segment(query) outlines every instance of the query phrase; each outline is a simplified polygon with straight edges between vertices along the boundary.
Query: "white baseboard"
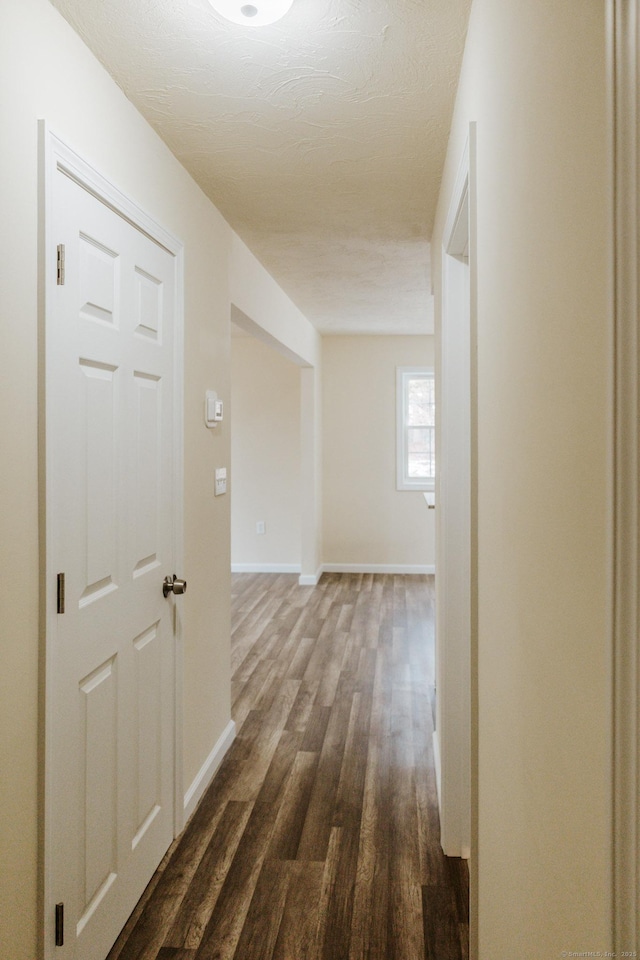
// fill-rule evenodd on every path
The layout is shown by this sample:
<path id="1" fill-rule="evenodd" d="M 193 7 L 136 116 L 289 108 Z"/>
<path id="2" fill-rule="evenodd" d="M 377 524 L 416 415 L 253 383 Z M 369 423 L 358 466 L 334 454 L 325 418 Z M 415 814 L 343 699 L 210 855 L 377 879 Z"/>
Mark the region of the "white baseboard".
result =
<path id="1" fill-rule="evenodd" d="M 299 564 L 253 563 L 231 563 L 231 573 L 282 573 L 299 574 L 299 584 L 313 586 L 317 585 L 323 572 L 340 573 L 369 573 L 401 575 L 435 575 L 435 565 L 374 564 L 334 563 L 324 563 L 315 574 L 301 574 L 301 568 Z"/>
<path id="2" fill-rule="evenodd" d="M 230 720 L 184 796 L 184 823 L 188 821 L 217 771 L 226 753 L 232 744 L 236 735 L 236 726 L 234 721 Z"/>
<path id="3" fill-rule="evenodd" d="M 318 569 L 315 574 L 301 574 L 299 578 L 299 585 L 305 586 L 316 586 L 318 583 L 325 568 L 322 564 Z"/>
<path id="4" fill-rule="evenodd" d="M 372 564 L 328 563 L 324 563 L 323 568 L 324 572 L 347 573 L 373 573 L 386 574 L 409 575 L 414 574 L 431 575 L 435 575 L 435 565 Z"/>

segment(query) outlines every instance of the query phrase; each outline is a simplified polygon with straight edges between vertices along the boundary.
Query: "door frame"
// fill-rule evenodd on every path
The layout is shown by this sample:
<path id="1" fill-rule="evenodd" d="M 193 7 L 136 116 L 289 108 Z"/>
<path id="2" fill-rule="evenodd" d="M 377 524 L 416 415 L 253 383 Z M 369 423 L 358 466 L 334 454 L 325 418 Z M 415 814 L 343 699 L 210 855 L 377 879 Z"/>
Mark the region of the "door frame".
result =
<path id="1" fill-rule="evenodd" d="M 477 452 L 475 256 L 475 124 L 470 124 L 468 139 L 462 155 L 443 232 L 442 249 L 442 319 L 439 348 L 439 450 L 440 474 L 436 496 L 438 545 L 436 579 L 437 598 L 436 649 L 437 718 L 434 738 L 442 846 L 446 855 L 477 859 L 473 811 L 477 770 L 477 752 L 474 748 L 477 719 L 477 682 Z M 458 289 L 458 280 L 452 276 L 453 260 L 468 264 L 464 290 Z M 464 383 L 450 384 L 449 369 L 464 366 Z"/>
<path id="2" fill-rule="evenodd" d="M 638 507 L 640 495 L 640 445 L 637 432 L 640 415 L 640 374 L 637 360 L 640 347 L 640 271 L 638 267 L 640 210 L 640 141 L 638 80 L 640 73 L 640 11 L 638 0 L 607 0 L 607 37 L 609 113 L 610 205 L 612 211 L 610 237 L 610 293 L 613 317 L 610 346 L 610 400 L 614 412 L 612 452 L 608 458 L 612 504 L 610 516 L 612 565 L 609 569 L 613 642 L 613 776 L 611 801 L 613 810 L 613 886 L 612 890 L 614 945 L 618 955 L 640 949 L 640 611 L 640 517 Z"/>
<path id="3" fill-rule="evenodd" d="M 182 242 L 158 223 L 50 130 L 45 120 L 38 121 L 39 166 L 38 203 L 39 218 L 38 319 L 38 420 L 40 567 L 39 748 L 39 859 L 40 871 L 39 894 L 39 952 L 45 959 L 54 956 L 53 875 L 52 861 L 53 839 L 50 834 L 52 761 L 49 732 L 52 721 L 52 703 L 47 691 L 51 689 L 52 671 L 57 621 L 57 571 L 52 550 L 53 541 L 48 478 L 52 472 L 52 437 L 47 435 L 46 423 L 53 417 L 46 387 L 51 373 L 51 353 L 54 348 L 50 336 L 53 297 L 56 286 L 56 242 L 53 219 L 53 197 L 55 177 L 62 173 L 172 255 L 175 263 L 175 283 L 173 363 L 174 389 L 173 416 L 173 474 L 174 508 L 172 522 L 172 537 L 176 569 L 183 570 L 184 548 L 183 416 L 184 326 L 184 251 Z M 174 619 L 174 682 L 173 719 L 174 723 L 173 822 L 174 838 L 183 829 L 184 821 L 182 716 L 183 712 L 183 641 L 180 617 Z"/>

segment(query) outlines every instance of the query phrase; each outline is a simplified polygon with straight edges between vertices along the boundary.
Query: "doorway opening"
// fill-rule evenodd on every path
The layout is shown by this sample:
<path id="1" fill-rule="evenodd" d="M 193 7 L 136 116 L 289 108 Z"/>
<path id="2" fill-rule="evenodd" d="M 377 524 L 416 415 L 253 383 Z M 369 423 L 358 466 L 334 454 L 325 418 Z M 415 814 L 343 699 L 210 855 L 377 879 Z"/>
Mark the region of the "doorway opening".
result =
<path id="1" fill-rule="evenodd" d="M 232 421 L 231 470 L 233 478 L 231 508 L 231 572 L 301 573 L 301 403 L 300 366 L 232 323 L 231 348 L 231 409 Z"/>

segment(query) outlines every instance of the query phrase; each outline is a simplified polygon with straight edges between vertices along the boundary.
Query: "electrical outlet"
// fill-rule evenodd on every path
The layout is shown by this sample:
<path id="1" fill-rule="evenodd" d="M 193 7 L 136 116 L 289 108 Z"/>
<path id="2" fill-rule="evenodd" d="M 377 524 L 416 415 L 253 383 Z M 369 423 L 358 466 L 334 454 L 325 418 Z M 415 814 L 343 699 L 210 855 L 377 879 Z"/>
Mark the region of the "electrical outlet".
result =
<path id="1" fill-rule="evenodd" d="M 256 522 L 256 534 L 260 535 L 264 535 L 266 532 L 266 526 L 264 521 L 260 521 Z"/>

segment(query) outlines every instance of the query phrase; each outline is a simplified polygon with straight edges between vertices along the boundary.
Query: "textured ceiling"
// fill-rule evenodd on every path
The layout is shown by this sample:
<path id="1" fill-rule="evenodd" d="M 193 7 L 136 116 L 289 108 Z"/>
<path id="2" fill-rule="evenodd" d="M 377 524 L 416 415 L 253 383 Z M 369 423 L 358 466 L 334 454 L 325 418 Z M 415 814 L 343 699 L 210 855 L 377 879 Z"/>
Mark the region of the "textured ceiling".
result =
<path id="1" fill-rule="evenodd" d="M 429 271 L 429 241 L 471 0 L 296 0 L 283 21 L 268 27 L 249 29 L 221 20 L 206 0 L 52 0 L 263 264 L 321 332 L 430 333 L 432 318 Z"/>

